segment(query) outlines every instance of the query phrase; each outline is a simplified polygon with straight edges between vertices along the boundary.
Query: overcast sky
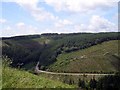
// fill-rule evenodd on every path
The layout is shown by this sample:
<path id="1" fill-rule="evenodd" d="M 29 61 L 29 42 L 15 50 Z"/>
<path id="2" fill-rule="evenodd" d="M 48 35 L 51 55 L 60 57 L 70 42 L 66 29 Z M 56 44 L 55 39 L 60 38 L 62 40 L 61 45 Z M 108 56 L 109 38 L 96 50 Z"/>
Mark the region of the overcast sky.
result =
<path id="1" fill-rule="evenodd" d="M 1 36 L 10 36 L 23 35 L 32 34 L 51 33 L 64 33 L 91 32 L 95 33 L 96 32 L 117 32 L 118 30 L 117 25 L 118 27 L 118 1 L 120 0 L 0 0 L 1 5 L 0 10 L 2 13 L 0 17 L 0 28 Z"/>

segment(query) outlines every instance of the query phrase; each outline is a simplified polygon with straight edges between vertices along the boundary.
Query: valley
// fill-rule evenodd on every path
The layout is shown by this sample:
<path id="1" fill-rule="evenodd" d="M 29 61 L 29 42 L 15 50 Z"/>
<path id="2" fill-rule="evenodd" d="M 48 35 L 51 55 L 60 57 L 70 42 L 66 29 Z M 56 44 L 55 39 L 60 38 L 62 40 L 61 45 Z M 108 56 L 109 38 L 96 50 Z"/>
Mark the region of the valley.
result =
<path id="1" fill-rule="evenodd" d="M 3 72 L 2 73 L 4 74 L 3 81 L 3 88 L 10 87 L 15 87 L 38 88 L 79 88 L 77 87 L 83 88 L 88 87 L 86 88 L 91 88 L 89 85 L 90 81 L 94 79 L 99 83 L 100 80 L 105 77 L 109 76 L 113 77 L 115 76 L 116 78 L 116 73 L 119 73 L 120 69 L 119 64 L 120 66 L 119 47 L 119 42 L 120 38 L 118 37 L 119 33 L 115 33 L 111 32 L 112 33 L 82 33 L 64 34 L 50 33 L 38 35 L 34 35 L 20 36 L 6 38 L 6 37 L 2 38 L 2 43 L 0 47 L 1 49 L 2 47 L 2 59 L 3 63 L 6 59 L 10 59 L 11 63 L 3 68 Z M 15 84 L 19 79 L 21 82 L 17 84 Z M 27 83 L 25 87 L 23 83 Z M 14 78 L 16 78 L 16 81 L 14 81 Z M 84 87 L 81 85 L 84 84 Z M 18 77 L 20 74 L 20 78 Z M 3 58 L 6 57 L 8 58 Z"/>

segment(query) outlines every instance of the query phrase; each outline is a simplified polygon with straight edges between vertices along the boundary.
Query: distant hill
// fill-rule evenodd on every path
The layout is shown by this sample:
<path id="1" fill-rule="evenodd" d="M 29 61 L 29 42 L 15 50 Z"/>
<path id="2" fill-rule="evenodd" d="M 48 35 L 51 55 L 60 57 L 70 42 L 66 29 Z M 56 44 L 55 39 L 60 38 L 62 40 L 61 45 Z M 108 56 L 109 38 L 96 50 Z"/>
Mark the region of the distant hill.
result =
<path id="1" fill-rule="evenodd" d="M 40 62 L 40 66 L 39 64 L 40 69 L 45 70 L 52 70 L 56 71 L 54 68 L 55 63 L 57 63 L 60 56 L 64 54 L 67 55 L 67 54 L 73 56 L 70 54 L 80 50 L 81 51 L 92 46 L 94 46 L 102 43 L 107 41 L 116 40 L 120 40 L 119 33 L 111 32 L 109 33 L 81 33 L 63 34 L 49 33 L 40 35 L 35 35 L 19 36 L 7 38 L 4 37 L 2 41 L 2 46 L 0 46 L 2 49 L 2 54 L 11 58 L 13 63 L 12 62 L 11 66 L 16 67 L 23 68 L 27 70 L 32 70 L 35 66 L 38 61 Z M 63 57 L 64 62 L 62 61 L 64 65 L 66 63 L 65 57 L 64 59 Z M 81 70 L 75 71 L 73 72 L 83 72 L 82 69 Z M 111 71 L 115 71 L 116 69 L 113 68 L 109 70 Z M 72 58 L 77 59 L 79 58 L 77 57 L 70 57 Z M 86 73 L 86 71 L 90 71 L 91 69 L 90 70 L 86 69 L 84 69 Z M 80 58 L 85 58 L 85 56 L 81 56 Z M 71 66 L 75 66 L 71 64 L 73 63 L 69 64 Z M 115 56 L 112 56 L 112 58 L 114 57 L 115 59 Z M 67 67 L 68 66 L 63 65 L 63 66 Z M 72 67 L 70 69 L 73 70 Z M 57 69 L 61 71 L 59 68 Z M 70 71 L 68 70 L 64 69 L 67 71 Z M 101 56 L 98 57 L 102 58 Z M 61 65 L 56 64 L 59 66 Z M 104 71 L 106 71 L 107 70 L 102 70 Z M 94 59 L 96 58 L 94 57 L 93 57 Z M 98 70 L 97 67 L 96 70 Z M 102 69 L 100 69 L 101 72 Z M 93 69 L 92 73 L 94 71 Z M 86 54 L 88 53 L 87 51 Z M 99 52 L 102 53 L 104 52 Z M 93 60 L 92 57 L 91 59 Z M 94 60 L 93 62 L 95 63 Z M 89 59 L 88 61 L 90 61 Z M 75 61 L 74 63 L 76 63 Z M 60 64 L 62 65 L 62 63 Z M 62 68 L 64 67 L 60 67 Z"/>

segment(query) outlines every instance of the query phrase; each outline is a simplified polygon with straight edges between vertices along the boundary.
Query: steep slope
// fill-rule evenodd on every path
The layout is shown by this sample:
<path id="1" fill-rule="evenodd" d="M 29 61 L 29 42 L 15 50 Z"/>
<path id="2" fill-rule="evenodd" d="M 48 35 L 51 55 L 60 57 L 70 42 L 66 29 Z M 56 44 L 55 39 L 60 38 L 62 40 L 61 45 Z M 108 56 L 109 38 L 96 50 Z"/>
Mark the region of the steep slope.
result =
<path id="1" fill-rule="evenodd" d="M 9 68 L 8 67 L 4 69 L 3 72 L 3 76 L 2 80 L 3 78 L 2 82 L 3 80 L 2 87 L 5 88 L 74 88 L 74 86 L 71 86 L 66 84 L 60 83 L 62 82 L 54 81 L 49 79 L 43 78 L 45 77 L 36 76 L 30 73 L 24 71 L 20 71 L 15 69 Z"/>
<path id="2" fill-rule="evenodd" d="M 57 58 L 57 61 L 49 67 L 50 69 L 50 71 L 61 72 L 85 72 L 98 73 L 102 73 L 115 72 L 119 70 L 120 70 L 120 66 L 119 68 L 120 62 L 120 57 L 118 55 L 119 51 L 118 53 L 118 40 L 111 40 L 113 41 L 109 41 L 93 46 L 92 47 L 77 51 L 76 51 L 69 53 L 64 53 L 60 54 Z"/>
<path id="3" fill-rule="evenodd" d="M 4 64 L 3 66 L 2 75 L 2 88 L 75 88 L 75 86 L 69 85 L 63 83 L 58 81 L 54 81 L 43 77 L 32 74 L 28 72 L 16 69 L 11 68 Z"/>

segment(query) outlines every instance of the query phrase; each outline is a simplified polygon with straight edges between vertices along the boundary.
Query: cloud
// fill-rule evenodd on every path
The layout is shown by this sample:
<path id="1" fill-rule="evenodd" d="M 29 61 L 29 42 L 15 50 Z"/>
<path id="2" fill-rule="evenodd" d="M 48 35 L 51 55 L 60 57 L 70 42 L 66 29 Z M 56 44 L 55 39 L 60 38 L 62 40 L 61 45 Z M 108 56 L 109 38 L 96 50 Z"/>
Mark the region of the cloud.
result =
<path id="1" fill-rule="evenodd" d="M 32 8 L 29 10 L 31 14 L 35 19 L 35 20 L 40 21 L 49 20 L 53 20 L 53 21 L 57 19 L 57 17 L 56 17 L 51 13 L 46 11 L 42 8 L 38 8 L 34 9 Z"/>
<path id="2" fill-rule="evenodd" d="M 13 2 L 17 4 L 27 10 L 28 10 L 31 15 L 32 16 L 36 19 L 35 20 L 39 21 L 52 20 L 56 20 L 57 18 L 57 17 L 53 15 L 53 14 L 46 10 L 42 7 L 39 6 L 38 8 L 38 3 L 44 1 L 42 0 L 3 0 L 3 2 Z"/>
<path id="3" fill-rule="evenodd" d="M 24 27 L 26 25 L 22 22 L 20 22 L 15 25 L 19 27 Z"/>
<path id="4" fill-rule="evenodd" d="M 24 24 L 26 23 L 20 22 L 16 24 L 15 28 L 19 30 L 17 31 L 22 31 L 20 30 L 24 31 L 29 30 L 28 27 L 30 27 Z"/>
<path id="5" fill-rule="evenodd" d="M 35 18 L 35 20 L 40 21 L 49 20 L 53 20 L 57 18 L 51 13 L 47 11 L 42 7 L 38 7 L 39 0 L 22 0 L 24 1 L 18 0 L 16 3 L 18 4 L 29 11 L 31 15 Z"/>
<path id="6" fill-rule="evenodd" d="M 9 36 L 13 36 L 22 35 L 34 34 L 38 34 L 39 32 L 38 28 L 31 25 L 28 25 L 22 22 L 20 22 L 16 24 L 15 25 L 7 26 L 3 28 L 2 29 L 2 35 L 0 36 L 7 36 L 5 37 Z"/>
<path id="7" fill-rule="evenodd" d="M 29 25 L 23 22 L 18 22 L 16 25 L 13 19 L 13 23 L 9 23 L 9 27 L 8 24 L 8 22 L 6 25 L 4 24 L 4 29 L 2 30 L 5 36 L 6 35 L 10 36 L 13 35 L 21 35 L 30 34 L 45 33 L 43 32 L 50 33 L 48 32 L 55 33 L 63 33 L 82 32 L 106 32 L 117 31 L 117 27 L 116 24 L 112 23 L 115 22 L 117 18 L 117 13 L 116 16 L 111 21 L 114 21 L 112 22 L 108 21 L 110 20 L 105 19 L 107 16 L 104 15 L 109 15 L 108 19 L 109 18 L 112 18 L 113 15 L 110 14 L 115 12 L 113 10 L 115 5 L 118 0 L 77 0 L 1 0 L 4 2 L 13 2 L 15 3 L 24 9 L 29 12 L 29 13 L 36 21 L 40 21 L 41 22 L 37 22 L 33 21 L 34 25 L 39 23 L 40 25 L 36 27 L 32 25 Z M 4 19 L 0 19 L 0 23 L 7 23 L 6 22 L 8 21 Z M 75 14 L 73 15 L 67 15 L 70 14 L 66 12 L 72 12 Z M 86 14 L 86 12 L 89 12 L 92 11 L 94 12 Z M 104 13 L 106 14 L 102 14 L 104 10 L 106 10 Z M 29 17 L 25 17 L 28 18 L 24 20 L 30 19 Z M 53 7 L 49 9 L 48 8 L 48 7 Z M 41 29 L 43 30 L 38 30 L 38 28 Z M 42 2 L 43 2 L 43 4 L 39 4 Z M 111 11 L 111 7 L 113 7 L 113 8 Z M 21 15 L 23 14 L 20 11 Z M 107 11 L 108 9 L 110 11 Z M 120 14 L 118 15 L 119 17 L 120 15 Z M 11 17 L 10 15 L 9 17 Z M 31 20 L 33 20 L 32 18 Z M 118 24 L 120 24 L 119 22 Z M 52 10 L 53 9 L 55 10 Z M 99 16 L 100 15 L 102 16 Z"/>
<path id="8" fill-rule="evenodd" d="M 57 20 L 59 21 L 55 23 L 55 27 L 62 28 L 66 26 L 74 24 L 72 22 L 66 19 L 63 20 Z"/>
<path id="9" fill-rule="evenodd" d="M 0 24 L 3 24 L 7 22 L 7 20 L 2 18 L 0 20 Z"/>
<path id="10" fill-rule="evenodd" d="M 2 0 L 2 2 L 13 2 L 18 4 L 22 6 L 23 5 L 28 5 L 32 7 L 36 7 L 36 4 L 40 1 L 38 0 Z"/>
<path id="11" fill-rule="evenodd" d="M 91 19 L 90 20 L 88 25 L 83 24 L 79 25 L 75 25 L 74 27 L 76 31 L 81 32 L 117 32 L 118 30 L 117 25 L 116 25 L 113 23 L 104 18 L 97 15 L 93 15 Z"/>
<path id="12" fill-rule="evenodd" d="M 6 36 L 7 37 L 13 35 L 11 34 L 15 35 L 15 30 L 14 32 L 10 26 L 6 26 L 8 27 L 2 28 L 2 30 L 1 29 L 0 31 L 2 31 L 1 35 L 2 36 Z"/>
<path id="13" fill-rule="evenodd" d="M 53 7 L 54 7 L 55 10 L 59 12 L 60 11 L 75 12 L 87 12 L 91 10 L 94 10 L 99 8 L 100 9 L 104 9 L 112 7 L 116 4 L 114 3 L 119 1 L 117 0 L 74 0 L 76 1 L 72 0 L 44 0 L 46 3 L 47 4 Z"/>
<path id="14" fill-rule="evenodd" d="M 60 28 L 55 27 L 51 28 L 47 28 L 44 30 L 40 32 L 43 33 L 60 33 L 58 34 L 63 33 L 73 33 L 73 30 L 66 28 Z"/>
<path id="15" fill-rule="evenodd" d="M 95 15 L 91 18 L 90 23 L 91 24 L 87 27 L 91 30 L 94 30 L 96 32 L 108 32 L 117 31 L 117 26 L 113 23 L 102 17 Z"/>
<path id="16" fill-rule="evenodd" d="M 74 25 L 74 28 L 75 32 L 88 32 L 88 30 L 87 25 L 83 24 L 79 24 L 81 25 Z M 89 30 L 89 32 L 90 32 L 90 31 Z"/>
<path id="17" fill-rule="evenodd" d="M 118 12 L 114 14 L 111 19 L 114 21 L 116 21 L 114 22 L 118 24 L 118 17 L 119 19 L 118 15 L 119 17 L 118 13 Z"/>
<path id="18" fill-rule="evenodd" d="M 22 22 L 18 22 L 20 23 L 17 23 L 15 29 L 16 27 L 17 31 L 20 31 L 16 33 L 23 34 L 33 34 L 37 33 L 38 30 L 37 27 L 35 27 L 31 25 L 26 25 L 26 24 Z"/>

